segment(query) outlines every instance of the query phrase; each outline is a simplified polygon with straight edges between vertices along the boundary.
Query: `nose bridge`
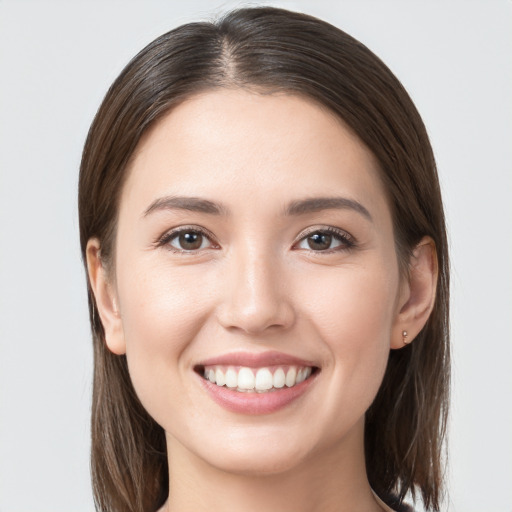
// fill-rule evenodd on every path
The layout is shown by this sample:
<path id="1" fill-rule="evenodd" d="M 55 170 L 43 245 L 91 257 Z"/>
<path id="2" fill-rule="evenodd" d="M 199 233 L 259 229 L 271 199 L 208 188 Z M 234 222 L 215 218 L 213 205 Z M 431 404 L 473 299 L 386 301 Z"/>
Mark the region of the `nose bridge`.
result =
<path id="1" fill-rule="evenodd" d="M 249 333 L 258 334 L 271 327 L 289 327 L 293 321 L 294 315 L 292 305 L 286 293 L 283 271 L 283 263 L 275 253 L 268 248 L 257 244 L 244 243 L 238 250 L 233 249 L 225 278 L 227 284 L 225 298 L 221 308 L 220 323 L 227 328 L 237 328 Z"/>

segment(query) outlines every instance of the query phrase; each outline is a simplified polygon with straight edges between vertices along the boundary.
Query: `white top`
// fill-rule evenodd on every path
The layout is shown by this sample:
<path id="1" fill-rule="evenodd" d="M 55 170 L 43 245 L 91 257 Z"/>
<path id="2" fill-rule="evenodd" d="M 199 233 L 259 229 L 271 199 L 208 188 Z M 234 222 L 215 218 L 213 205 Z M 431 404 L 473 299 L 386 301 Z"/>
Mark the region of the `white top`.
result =
<path id="1" fill-rule="evenodd" d="M 376 500 L 381 507 L 387 512 L 396 512 L 392 509 L 382 501 L 376 493 L 375 493 L 372 488 L 372 492 Z"/>

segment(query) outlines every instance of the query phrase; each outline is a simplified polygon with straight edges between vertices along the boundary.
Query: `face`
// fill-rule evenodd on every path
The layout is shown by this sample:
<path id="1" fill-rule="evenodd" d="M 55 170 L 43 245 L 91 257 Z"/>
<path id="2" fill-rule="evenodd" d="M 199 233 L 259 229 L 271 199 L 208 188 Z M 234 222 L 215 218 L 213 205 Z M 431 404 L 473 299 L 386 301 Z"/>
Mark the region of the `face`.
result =
<path id="1" fill-rule="evenodd" d="M 223 470 L 256 473 L 283 472 L 309 460 L 362 447 L 364 415 L 377 392 L 383 376 L 402 298 L 391 216 L 373 155 L 338 119 L 309 100 L 289 95 L 260 95 L 238 90 L 217 90 L 193 97 L 175 108 L 152 129 L 138 147 L 121 195 L 112 296 L 116 306 L 119 328 L 106 338 L 111 351 L 126 354 L 135 390 L 148 413 L 165 429 L 170 451 L 195 457 Z"/>

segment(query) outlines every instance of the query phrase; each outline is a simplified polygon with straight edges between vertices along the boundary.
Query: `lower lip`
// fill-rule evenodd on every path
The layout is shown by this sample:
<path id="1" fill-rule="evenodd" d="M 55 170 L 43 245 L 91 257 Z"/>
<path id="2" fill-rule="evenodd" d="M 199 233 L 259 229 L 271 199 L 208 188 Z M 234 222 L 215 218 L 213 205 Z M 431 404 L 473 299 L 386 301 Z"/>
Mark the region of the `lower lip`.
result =
<path id="1" fill-rule="evenodd" d="M 199 376 L 202 384 L 214 401 L 229 411 L 243 414 L 254 415 L 270 414 L 278 411 L 284 408 L 306 393 L 316 378 L 316 372 L 306 380 L 290 388 L 285 387 L 277 390 L 263 393 L 251 392 L 241 392 L 222 386 L 218 386 Z"/>

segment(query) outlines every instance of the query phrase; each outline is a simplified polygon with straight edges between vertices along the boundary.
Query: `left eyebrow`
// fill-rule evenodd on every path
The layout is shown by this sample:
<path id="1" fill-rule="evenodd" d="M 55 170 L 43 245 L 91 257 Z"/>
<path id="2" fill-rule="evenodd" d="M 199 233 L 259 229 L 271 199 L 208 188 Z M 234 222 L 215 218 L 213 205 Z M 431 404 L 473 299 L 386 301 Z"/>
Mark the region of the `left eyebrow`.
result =
<path id="1" fill-rule="evenodd" d="M 336 209 L 346 209 L 353 210 L 360 214 L 370 221 L 373 221 L 372 217 L 368 210 L 359 202 L 355 200 L 343 197 L 316 197 L 300 200 L 292 201 L 285 209 L 284 214 L 287 216 L 299 215 L 318 212 L 325 210 Z"/>

